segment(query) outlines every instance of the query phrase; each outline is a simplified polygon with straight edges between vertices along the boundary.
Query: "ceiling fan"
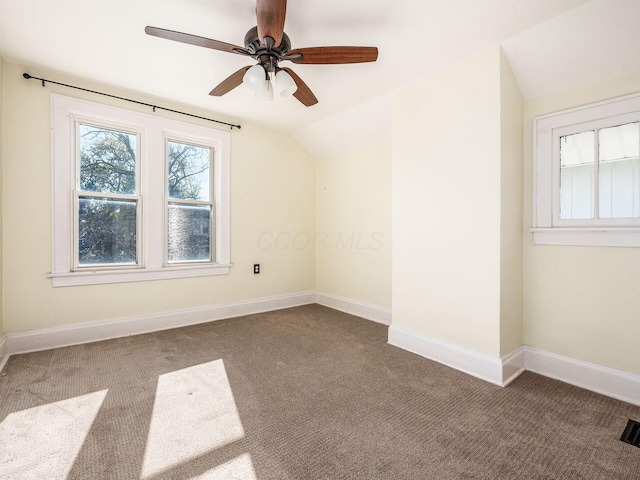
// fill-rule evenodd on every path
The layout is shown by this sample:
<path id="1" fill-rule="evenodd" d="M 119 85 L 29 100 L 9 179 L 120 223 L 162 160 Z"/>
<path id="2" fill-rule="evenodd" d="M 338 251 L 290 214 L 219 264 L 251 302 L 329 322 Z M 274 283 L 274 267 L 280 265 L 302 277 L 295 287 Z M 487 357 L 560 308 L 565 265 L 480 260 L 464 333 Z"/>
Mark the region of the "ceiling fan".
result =
<path id="1" fill-rule="evenodd" d="M 258 98 L 273 99 L 273 92 L 270 80 L 275 77 L 276 89 L 279 96 L 291 94 L 307 107 L 316 104 L 318 100 L 310 89 L 295 72 L 288 68 L 280 68 L 279 61 L 290 61 L 297 64 L 341 64 L 373 62 L 377 60 L 378 52 L 376 47 L 330 46 L 301 48 L 291 50 L 291 42 L 284 30 L 287 0 L 257 0 L 257 26 L 250 29 L 245 36 L 244 47 L 185 33 L 149 26 L 144 29 L 147 34 L 154 36 L 226 52 L 250 57 L 258 61 L 256 65 L 244 67 L 226 78 L 209 93 L 213 96 L 222 96 L 242 83 L 255 92 Z"/>

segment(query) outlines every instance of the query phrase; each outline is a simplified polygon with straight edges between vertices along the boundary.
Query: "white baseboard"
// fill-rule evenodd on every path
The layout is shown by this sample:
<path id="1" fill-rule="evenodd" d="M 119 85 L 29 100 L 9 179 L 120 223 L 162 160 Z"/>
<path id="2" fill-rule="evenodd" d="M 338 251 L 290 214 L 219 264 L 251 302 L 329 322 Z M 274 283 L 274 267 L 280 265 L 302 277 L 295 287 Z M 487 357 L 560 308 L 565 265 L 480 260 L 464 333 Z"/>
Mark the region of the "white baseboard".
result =
<path id="1" fill-rule="evenodd" d="M 400 326 L 391 325 L 388 334 L 388 343 L 430 359 L 494 384 L 501 386 L 505 386 L 516 378 L 524 369 L 524 361 L 522 347 L 502 359 L 494 357 L 418 333 Z"/>
<path id="2" fill-rule="evenodd" d="M 634 405 L 640 406 L 640 376 L 612 368 L 603 366 L 531 347 L 524 347 L 525 353 L 525 368 L 530 371 L 601 394 L 621 400 Z"/>
<path id="3" fill-rule="evenodd" d="M 7 343 L 7 339 L 6 335 L 0 335 L 0 372 L 1 372 L 5 365 L 9 357 L 9 355 Z"/>
<path id="4" fill-rule="evenodd" d="M 514 380 L 525 370 L 530 371 L 607 396 L 621 400 L 640 407 L 640 375 L 638 375 L 526 346 L 519 348 L 501 359 L 429 337 L 399 326 L 390 325 L 388 343 L 399 347 L 497 385 L 506 386 Z"/>
<path id="5" fill-rule="evenodd" d="M 315 292 L 311 291 L 280 296 L 195 308 L 86 323 L 36 330 L 23 333 L 6 333 L 7 351 L 9 355 L 49 349 L 98 341 L 164 330 L 235 317 L 315 303 Z"/>
<path id="6" fill-rule="evenodd" d="M 391 309 L 385 308 L 330 294 L 320 292 L 316 292 L 316 303 L 347 313 L 379 323 L 386 325 L 391 325 Z"/>
<path id="7" fill-rule="evenodd" d="M 503 381 L 502 386 L 507 386 L 516 379 L 519 375 L 525 371 L 525 365 L 526 359 L 524 347 L 520 347 L 501 359 L 502 367 L 502 377 Z"/>
<path id="8" fill-rule="evenodd" d="M 294 294 L 167 312 L 43 329 L 22 333 L 11 333 L 0 335 L 0 372 L 6 363 L 10 355 L 86 343 L 175 328 L 229 318 L 315 303 L 387 325 L 391 324 L 391 310 L 324 293 L 309 291 Z M 506 386 L 523 372 L 527 370 L 636 405 L 640 406 L 640 375 L 634 374 L 530 347 L 521 347 L 501 359 L 423 335 L 400 326 L 390 325 L 388 344 L 399 347 L 497 385 Z"/>

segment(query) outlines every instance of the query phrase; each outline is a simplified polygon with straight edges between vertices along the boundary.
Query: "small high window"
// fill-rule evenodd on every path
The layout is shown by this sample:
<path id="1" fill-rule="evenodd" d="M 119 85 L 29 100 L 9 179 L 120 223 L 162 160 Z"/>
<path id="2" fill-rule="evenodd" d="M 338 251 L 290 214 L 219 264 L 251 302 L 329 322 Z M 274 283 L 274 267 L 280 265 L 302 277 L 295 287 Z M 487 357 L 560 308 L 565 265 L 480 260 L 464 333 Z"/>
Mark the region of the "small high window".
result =
<path id="1" fill-rule="evenodd" d="M 640 246 L 640 94 L 537 118 L 535 122 L 535 183 L 534 242 L 542 244 L 622 246 Z"/>
<path id="2" fill-rule="evenodd" d="M 638 169 L 640 142 L 640 122 L 635 122 L 560 136 L 560 220 L 632 219 L 640 217 L 640 179 Z"/>

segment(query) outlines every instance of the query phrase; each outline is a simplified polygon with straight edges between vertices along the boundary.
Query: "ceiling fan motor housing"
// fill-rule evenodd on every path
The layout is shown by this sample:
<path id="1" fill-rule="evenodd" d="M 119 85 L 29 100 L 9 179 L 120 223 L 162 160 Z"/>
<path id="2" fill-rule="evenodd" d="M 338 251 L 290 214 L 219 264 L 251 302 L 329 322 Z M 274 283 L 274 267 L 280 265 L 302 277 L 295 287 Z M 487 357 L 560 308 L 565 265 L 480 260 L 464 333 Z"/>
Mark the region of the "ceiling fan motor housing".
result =
<path id="1" fill-rule="evenodd" d="M 291 43 L 287 34 L 283 32 L 281 44 L 270 49 L 259 39 L 257 27 L 254 27 L 247 32 L 244 41 L 245 49 L 250 53 L 251 57 L 257 60 L 262 64 L 272 65 L 277 68 L 279 60 L 290 52 L 291 48 Z"/>

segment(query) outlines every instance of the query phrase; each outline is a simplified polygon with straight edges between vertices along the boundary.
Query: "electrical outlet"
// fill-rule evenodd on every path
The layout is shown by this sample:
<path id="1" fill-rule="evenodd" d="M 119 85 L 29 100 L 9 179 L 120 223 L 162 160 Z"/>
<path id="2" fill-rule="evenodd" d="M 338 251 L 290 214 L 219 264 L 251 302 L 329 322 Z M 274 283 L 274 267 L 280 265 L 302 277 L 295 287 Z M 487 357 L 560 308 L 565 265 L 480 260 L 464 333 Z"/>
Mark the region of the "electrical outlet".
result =
<path id="1" fill-rule="evenodd" d="M 254 274 L 259 274 L 260 272 L 260 264 L 254 264 L 253 269 L 254 267 Z"/>

